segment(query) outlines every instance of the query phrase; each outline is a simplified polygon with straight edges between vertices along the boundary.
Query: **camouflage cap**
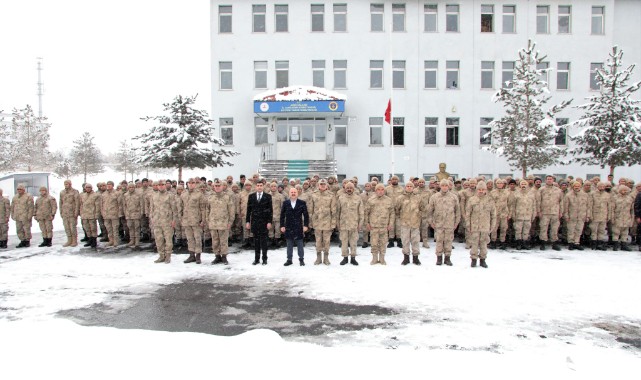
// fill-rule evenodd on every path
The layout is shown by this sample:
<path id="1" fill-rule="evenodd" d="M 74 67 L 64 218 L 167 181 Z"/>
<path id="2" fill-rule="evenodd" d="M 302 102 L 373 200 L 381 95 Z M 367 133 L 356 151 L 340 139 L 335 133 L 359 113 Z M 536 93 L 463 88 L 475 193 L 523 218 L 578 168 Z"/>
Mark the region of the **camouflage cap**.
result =
<path id="1" fill-rule="evenodd" d="M 320 185 L 326 185 L 328 184 L 327 180 L 323 179 L 322 179 L 317 183 Z"/>
<path id="2" fill-rule="evenodd" d="M 375 190 L 383 189 L 384 191 L 385 187 L 383 184 L 379 183 L 375 186 Z"/>
<path id="3" fill-rule="evenodd" d="M 48 191 L 48 190 L 45 186 L 41 186 L 39 189 L 39 191 L 45 190 L 43 191 Z"/>
<path id="4" fill-rule="evenodd" d="M 222 185 L 222 181 L 219 181 L 221 180 L 217 178 L 213 180 L 213 185 Z"/>
<path id="5" fill-rule="evenodd" d="M 396 175 L 393 176 L 389 179 L 393 180 L 396 179 L 394 180 L 399 180 L 399 177 Z"/>
<path id="6" fill-rule="evenodd" d="M 25 190 L 25 188 L 24 184 L 20 184 L 16 187 L 17 191 L 19 189 Z"/>
<path id="7" fill-rule="evenodd" d="M 477 183 L 476 190 L 487 190 L 487 186 L 485 182 L 484 181 L 480 181 Z"/>
<path id="8" fill-rule="evenodd" d="M 449 181 L 446 179 L 444 179 L 440 181 L 440 186 L 449 186 Z"/>

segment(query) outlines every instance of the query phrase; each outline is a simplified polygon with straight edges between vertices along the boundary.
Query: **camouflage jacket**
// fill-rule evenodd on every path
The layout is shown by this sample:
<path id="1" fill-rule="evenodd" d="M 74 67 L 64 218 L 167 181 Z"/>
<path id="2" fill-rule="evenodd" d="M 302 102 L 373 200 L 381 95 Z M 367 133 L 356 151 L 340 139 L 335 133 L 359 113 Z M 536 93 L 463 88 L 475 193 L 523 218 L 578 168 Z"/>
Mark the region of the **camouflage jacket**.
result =
<path id="1" fill-rule="evenodd" d="M 92 191 L 91 193 L 82 193 L 80 196 L 80 215 L 81 219 L 99 219 L 101 215 L 101 205 L 102 203 L 100 194 Z"/>
<path id="2" fill-rule="evenodd" d="M 366 205 L 365 212 L 365 225 L 369 224 L 371 228 L 385 228 L 389 227 L 393 229 L 395 221 L 395 212 L 394 203 L 391 198 L 385 195 L 381 196 L 374 195 L 373 197 L 370 197 Z"/>
<path id="3" fill-rule="evenodd" d="M 21 196 L 17 194 L 13 197 L 11 204 L 11 216 L 13 220 L 18 221 L 26 222 L 31 220 L 34 213 L 34 198 L 28 193 L 26 192 Z"/>
<path id="4" fill-rule="evenodd" d="M 227 230 L 233 223 L 235 216 L 235 206 L 232 197 L 228 194 L 222 192 L 220 193 L 215 193 L 208 199 L 208 225 L 211 230 Z"/>
<path id="5" fill-rule="evenodd" d="M 80 213 L 80 195 L 78 191 L 72 188 L 70 189 L 64 189 L 60 192 L 59 205 L 60 211 L 60 215 L 64 218 L 70 217 L 77 218 Z"/>
<path id="6" fill-rule="evenodd" d="M 171 224 L 176 222 L 178 215 L 174 195 L 169 192 L 161 192 L 159 191 L 152 196 L 150 204 L 150 223 L 155 227 L 164 227 L 171 226 Z"/>
<path id="7" fill-rule="evenodd" d="M 313 194 L 310 201 L 307 204 L 308 212 L 311 217 L 313 226 L 316 229 L 325 231 L 335 229 L 337 220 L 336 198 L 330 190 L 327 190 L 323 192 L 319 191 Z"/>
<path id="8" fill-rule="evenodd" d="M 479 232 L 490 232 L 496 227 L 497 217 L 495 204 L 491 197 L 487 195 L 482 196 L 476 195 L 468 200 L 466 207 L 466 227 L 469 228 L 472 233 Z"/>
<path id="9" fill-rule="evenodd" d="M 423 211 L 423 206 L 421 202 L 421 197 L 417 194 L 412 192 L 412 193 L 405 192 L 397 197 L 395 203 L 395 213 L 400 222 L 401 227 L 420 228 Z"/>
<path id="10" fill-rule="evenodd" d="M 461 219 L 461 210 L 458 197 L 452 192 L 449 191 L 445 193 L 439 192 L 431 197 L 428 205 L 427 216 L 427 220 L 428 224 L 433 225 L 435 229 L 455 229 Z"/>
<path id="11" fill-rule="evenodd" d="M 37 221 L 52 220 L 55 215 L 57 211 L 57 203 L 55 198 L 47 193 L 44 197 L 38 197 L 35 202 L 34 213 L 34 219 Z"/>
<path id="12" fill-rule="evenodd" d="M 337 206 L 337 213 L 336 217 L 337 223 L 337 228 L 340 230 L 356 230 L 363 224 L 364 218 L 364 208 L 361 199 L 358 195 L 353 193 L 349 195 L 346 193 L 338 199 Z"/>

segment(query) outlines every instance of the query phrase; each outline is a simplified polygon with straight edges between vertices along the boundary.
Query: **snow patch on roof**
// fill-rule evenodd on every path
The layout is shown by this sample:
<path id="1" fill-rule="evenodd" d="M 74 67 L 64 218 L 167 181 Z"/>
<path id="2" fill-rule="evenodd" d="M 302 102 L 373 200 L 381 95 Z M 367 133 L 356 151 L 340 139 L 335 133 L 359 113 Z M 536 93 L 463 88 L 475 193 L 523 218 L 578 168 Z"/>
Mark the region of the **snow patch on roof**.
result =
<path id="1" fill-rule="evenodd" d="M 311 86 L 292 86 L 288 87 L 271 90 L 258 94 L 252 99 L 255 101 L 312 101 L 335 100 L 346 100 L 346 96 L 342 94 L 322 88 Z"/>

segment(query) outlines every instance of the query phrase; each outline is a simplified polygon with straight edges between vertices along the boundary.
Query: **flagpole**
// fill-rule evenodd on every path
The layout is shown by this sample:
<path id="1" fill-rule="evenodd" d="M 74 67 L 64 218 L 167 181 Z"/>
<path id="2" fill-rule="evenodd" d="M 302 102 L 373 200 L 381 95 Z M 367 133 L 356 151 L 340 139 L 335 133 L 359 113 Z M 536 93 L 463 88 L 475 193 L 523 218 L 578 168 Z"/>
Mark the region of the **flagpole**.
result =
<path id="1" fill-rule="evenodd" d="M 389 126 L 390 132 L 390 144 L 391 166 L 391 175 L 394 176 L 395 174 L 395 157 L 393 131 L 393 112 L 392 108 L 393 102 L 392 103 L 393 95 L 393 51 L 392 36 L 393 18 L 393 14 L 390 18 L 388 35 L 389 39 L 389 71 L 390 73 L 389 78 L 390 94 L 389 98 L 390 110 Z"/>

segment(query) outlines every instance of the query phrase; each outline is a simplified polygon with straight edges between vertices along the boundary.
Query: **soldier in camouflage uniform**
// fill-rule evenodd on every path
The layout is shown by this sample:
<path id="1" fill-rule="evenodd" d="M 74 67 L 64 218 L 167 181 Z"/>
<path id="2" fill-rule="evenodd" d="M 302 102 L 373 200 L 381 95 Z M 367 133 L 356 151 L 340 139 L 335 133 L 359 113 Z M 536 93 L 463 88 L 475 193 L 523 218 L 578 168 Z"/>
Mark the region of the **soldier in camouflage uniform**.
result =
<path id="1" fill-rule="evenodd" d="M 196 255 L 202 253 L 202 246 L 203 230 L 205 223 L 204 221 L 207 217 L 207 199 L 204 193 L 198 187 L 200 181 L 196 178 L 191 178 L 188 183 L 188 190 L 183 193 L 181 197 L 182 209 L 182 226 L 187 237 L 189 256 L 183 263 L 196 262 Z"/>
<path id="2" fill-rule="evenodd" d="M 208 220 L 208 225 L 211 232 L 212 240 L 212 249 L 216 259 L 211 264 L 217 264 L 221 263 L 227 265 L 228 244 L 229 232 L 235 217 L 235 206 L 232 197 L 227 193 L 223 191 L 223 185 L 220 180 L 216 179 L 213 181 L 214 193 L 208 200 L 207 212 Z M 200 254 L 196 254 L 196 263 L 200 265 Z"/>
<path id="3" fill-rule="evenodd" d="M 364 184 L 364 191 L 358 196 L 360 196 L 364 206 L 366 205 L 369 199 L 375 195 L 372 184 L 368 182 Z M 366 248 L 369 247 L 370 240 L 369 233 L 365 228 L 362 233 L 362 248 Z"/>
<path id="4" fill-rule="evenodd" d="M 496 248 L 496 242 L 498 237 L 500 244 L 500 249 L 504 250 L 507 248 L 506 241 L 507 232 L 508 228 L 509 214 L 508 200 L 510 196 L 510 191 L 506 189 L 506 181 L 502 179 L 498 179 L 496 182 L 496 188 L 489 193 L 489 195 L 494 202 L 497 213 L 497 222 L 494 229 L 491 232 L 491 248 Z"/>
<path id="5" fill-rule="evenodd" d="M 182 206 L 181 197 L 184 192 L 184 185 L 177 184 L 175 191 L 175 200 L 178 216 L 176 221 L 176 225 L 174 229 L 175 233 L 175 242 L 174 246 L 179 249 L 183 248 L 187 248 L 187 241 L 182 224 Z"/>
<path id="6" fill-rule="evenodd" d="M 20 241 L 19 245 L 15 248 L 22 248 L 30 246 L 32 218 L 34 211 L 34 201 L 32 196 L 26 192 L 24 185 L 20 184 L 16 188 L 17 193 L 13 198 L 11 205 L 11 218 L 15 221 L 17 234 Z"/>
<path id="7" fill-rule="evenodd" d="M 238 198 L 239 218 L 241 225 L 240 227 L 242 232 L 241 235 L 243 245 L 240 247 L 244 249 L 250 249 L 253 245 L 251 239 L 252 235 L 250 230 L 246 228 L 244 222 L 246 218 L 247 212 L 248 199 L 249 195 L 252 191 L 253 186 L 251 181 L 246 181 L 240 193 Z"/>
<path id="8" fill-rule="evenodd" d="M 104 220 L 107 231 L 109 243 L 106 245 L 114 247 L 119 244 L 118 235 L 118 229 L 121 213 L 122 215 L 122 207 L 120 193 L 114 189 L 114 183 L 111 181 L 107 181 L 107 189 L 101 196 L 102 205 L 101 208 L 101 214 Z"/>
<path id="9" fill-rule="evenodd" d="M 386 265 L 385 257 L 386 251 L 386 240 L 390 231 L 394 228 L 395 216 L 394 202 L 389 197 L 385 195 L 385 187 L 382 183 L 375 186 L 375 196 L 369 198 L 365 208 L 364 221 L 367 229 L 370 233 L 371 241 L 371 248 L 372 258 L 371 265 L 378 263 L 382 265 Z"/>
<path id="10" fill-rule="evenodd" d="M 412 181 L 405 183 L 405 190 L 401 195 L 397 196 L 395 203 L 395 209 L 396 219 L 401 225 L 401 229 L 402 251 L 404 258 L 401 264 L 405 265 L 409 264 L 410 246 L 412 255 L 412 263 L 416 265 L 421 265 L 419 258 L 420 250 L 419 244 L 420 240 L 420 227 L 423 211 L 423 206 L 421 197 L 414 190 L 414 185 Z"/>
<path id="11" fill-rule="evenodd" d="M 515 233 L 515 242 L 519 250 L 530 249 L 528 242 L 532 221 L 534 220 L 536 213 L 536 200 L 535 193 L 530 190 L 527 180 L 521 180 L 519 184 L 519 190 L 514 191 L 511 195 L 509 200 L 510 218 L 513 222 Z"/>
<path id="12" fill-rule="evenodd" d="M 340 237 L 342 244 L 341 248 L 343 259 L 339 265 L 344 265 L 348 263 L 348 256 L 351 255 L 349 262 L 353 265 L 359 265 L 355 258 L 356 254 L 356 249 L 358 237 L 358 231 L 362 228 L 364 216 L 364 208 L 361 200 L 359 196 L 354 194 L 354 185 L 349 181 L 345 186 L 345 194 L 338 198 L 336 219 L 337 221 L 337 228 L 340 232 Z"/>
<path id="13" fill-rule="evenodd" d="M 9 199 L 3 196 L 3 191 L 4 190 L 0 189 L 0 248 L 7 248 L 8 234 L 8 224 L 11 212 L 11 204 Z"/>
<path id="14" fill-rule="evenodd" d="M 147 242 L 151 240 L 151 230 L 149 224 L 149 206 L 148 197 L 153 194 L 153 190 L 149 186 L 149 181 L 146 177 L 141 180 L 141 187 L 138 191 L 142 193 L 143 201 L 143 215 L 141 219 L 141 242 Z"/>
<path id="15" fill-rule="evenodd" d="M 94 192 L 91 184 L 87 183 L 85 186 L 85 190 L 80 197 L 80 214 L 82 225 L 88 236 L 88 242 L 83 245 L 86 247 L 90 247 L 97 248 L 97 226 L 96 221 L 101 217 L 101 194 Z"/>
<path id="16" fill-rule="evenodd" d="M 554 177 L 549 175 L 546 178 L 546 185 L 538 191 L 538 214 L 540 221 L 539 237 L 541 241 L 540 249 L 545 251 L 548 240 L 548 226 L 550 229 L 550 239 L 552 243 L 552 248 L 557 251 L 561 249 L 558 243 L 558 234 L 560 223 L 560 219 L 562 216 L 562 208 L 563 194 L 559 188 L 554 186 Z"/>
<path id="17" fill-rule="evenodd" d="M 567 230 L 567 238 L 570 250 L 583 250 L 583 248 L 580 244 L 580 240 L 583 229 L 585 223 L 589 222 L 591 213 L 592 213 L 590 199 L 589 195 L 582 190 L 582 184 L 578 181 L 574 181 L 572 187 L 572 191 L 567 193 L 564 198 L 563 207 L 563 218 L 566 222 Z"/>
<path id="18" fill-rule="evenodd" d="M 326 265 L 330 265 L 329 256 L 330 241 L 332 232 L 335 227 L 337 222 L 336 198 L 329 188 L 327 180 L 321 179 L 318 185 L 318 191 L 313 194 L 309 202 L 307 202 L 308 214 L 312 216 L 312 220 L 315 227 L 316 253 L 317 257 L 314 264 L 318 265 L 322 263 Z"/>
<path id="19" fill-rule="evenodd" d="M 429 226 L 427 222 L 427 209 L 429 204 L 429 200 L 431 196 L 435 193 L 425 186 L 426 182 L 424 178 L 420 178 L 418 181 L 418 188 L 415 189 L 415 191 L 418 195 L 420 197 L 422 206 L 421 225 L 420 229 L 421 233 L 422 247 L 425 248 L 429 248 Z"/>
<path id="20" fill-rule="evenodd" d="M 60 193 L 59 207 L 64 226 L 65 231 L 67 238 L 67 242 L 62 246 L 65 247 L 71 246 L 73 247 L 77 246 L 77 222 L 79 214 L 80 195 L 78 191 L 72 188 L 71 180 L 64 180 L 64 189 Z"/>
<path id="21" fill-rule="evenodd" d="M 459 200 L 456 194 L 449 191 L 450 183 L 447 179 L 440 182 L 440 192 L 433 195 L 430 199 L 427 212 L 427 218 L 428 222 L 435 232 L 436 244 L 437 265 L 442 265 L 444 263 L 449 266 L 453 266 L 450 258 L 451 254 L 454 231 L 458 225 L 461 219 Z M 443 253 L 446 259 L 443 262 Z"/>
<path id="22" fill-rule="evenodd" d="M 605 191 L 606 183 L 604 182 L 599 182 L 597 186 L 597 191 L 592 191 L 592 213 L 590 225 L 592 249 L 607 250 L 607 235 L 605 229 L 607 223 L 611 218 L 610 211 L 611 195 Z"/>
<path id="23" fill-rule="evenodd" d="M 42 233 L 43 241 L 38 247 L 52 247 L 53 227 L 52 221 L 55 217 L 57 210 L 57 203 L 54 197 L 49 194 L 47 188 L 43 186 L 39 188 L 40 196 L 35 202 L 34 213 L 34 218 L 39 224 L 40 229 Z"/>
<path id="24" fill-rule="evenodd" d="M 269 195 L 270 193 L 272 201 L 273 216 L 272 227 L 269 231 L 269 237 L 272 241 L 271 246 L 273 248 L 280 248 L 280 241 L 281 237 L 280 226 L 280 216 L 283 202 L 285 201 L 285 196 L 278 192 L 278 184 L 275 182 L 271 182 Z"/>
<path id="25" fill-rule="evenodd" d="M 631 251 L 631 248 L 628 246 L 627 241 L 629 230 L 633 226 L 634 214 L 634 199 L 629 195 L 630 189 L 625 185 L 621 184 L 618 188 L 618 194 L 614 194 L 611 204 L 612 211 L 610 212 L 612 229 L 613 250 L 618 252 L 619 248 L 624 251 Z"/>
<path id="26" fill-rule="evenodd" d="M 476 194 L 476 189 L 477 183 L 476 179 L 471 179 L 468 181 L 468 188 L 462 191 L 463 192 L 458 193 L 459 197 L 461 218 L 461 222 L 464 226 L 466 249 L 471 249 L 471 244 L 469 240 L 469 229 L 467 225 L 467 221 L 465 220 L 466 210 L 466 204 L 468 200 Z"/>
<path id="27" fill-rule="evenodd" d="M 107 226 L 105 224 L 105 218 L 102 217 L 101 213 L 98 219 L 98 224 L 100 227 L 100 235 L 97 236 L 101 238 L 100 241 L 102 242 L 109 241 L 109 234 L 107 230 Z M 103 182 L 99 182 L 95 185 L 98 189 L 98 195 L 100 195 L 100 202 L 102 202 L 102 196 L 107 190 L 107 184 Z"/>
<path id="28" fill-rule="evenodd" d="M 122 197 L 123 203 L 124 217 L 128 226 L 130 240 L 127 245 L 135 250 L 138 250 L 140 241 L 141 221 L 143 214 L 144 204 L 142 192 L 137 192 L 134 183 L 129 183 L 127 187 L 127 193 Z"/>
<path id="29" fill-rule="evenodd" d="M 386 187 L 386 195 L 391 198 L 394 203 L 396 202 L 396 198 L 404 192 L 404 188 L 401 186 L 399 186 L 399 177 L 395 175 L 390 178 L 391 184 Z M 395 226 L 394 230 L 389 232 L 389 239 L 388 243 L 387 248 L 392 248 L 394 245 L 395 240 L 398 247 L 402 248 L 403 244 L 401 240 L 401 224 L 399 220 L 397 214 L 394 226 Z"/>
<path id="30" fill-rule="evenodd" d="M 158 181 L 158 192 L 152 196 L 150 204 L 150 225 L 154 230 L 154 236 L 159 256 L 154 262 L 157 263 L 170 263 L 171 259 L 171 254 L 173 250 L 173 230 L 178 215 L 174 198 L 174 195 L 167 191 L 163 181 Z"/>
<path id="31" fill-rule="evenodd" d="M 471 249 L 470 253 L 471 259 L 471 267 L 476 267 L 478 258 L 480 258 L 480 266 L 484 268 L 488 267 L 486 263 L 487 253 L 487 246 L 490 240 L 490 233 L 494 230 L 497 220 L 495 203 L 487 194 L 487 187 L 483 181 L 477 183 L 476 190 L 477 194 L 469 199 L 466 205 L 466 216 L 467 226 L 470 232 L 470 237 Z"/>

